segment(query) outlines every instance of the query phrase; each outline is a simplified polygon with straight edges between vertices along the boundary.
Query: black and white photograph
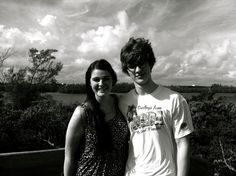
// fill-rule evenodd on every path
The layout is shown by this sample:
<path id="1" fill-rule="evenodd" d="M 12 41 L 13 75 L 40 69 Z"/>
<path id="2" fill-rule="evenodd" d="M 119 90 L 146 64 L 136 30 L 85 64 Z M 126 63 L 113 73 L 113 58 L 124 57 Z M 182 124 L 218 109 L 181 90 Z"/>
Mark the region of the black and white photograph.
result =
<path id="1" fill-rule="evenodd" d="M 0 176 L 200 176 L 236 176 L 236 170 L 236 0 L 231 0 L 0 0 Z"/>

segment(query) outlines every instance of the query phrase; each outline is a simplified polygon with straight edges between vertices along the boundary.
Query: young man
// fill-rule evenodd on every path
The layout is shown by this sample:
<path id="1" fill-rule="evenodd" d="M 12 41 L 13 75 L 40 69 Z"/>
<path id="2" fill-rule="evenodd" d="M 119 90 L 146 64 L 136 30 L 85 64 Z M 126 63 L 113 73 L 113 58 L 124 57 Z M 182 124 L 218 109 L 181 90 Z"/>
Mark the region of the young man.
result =
<path id="1" fill-rule="evenodd" d="M 127 74 L 133 81 L 135 88 L 126 94 L 120 97 L 119 105 L 122 112 L 126 117 L 128 122 L 131 134 L 129 148 L 129 155 L 126 167 L 126 176 L 188 176 L 189 160 L 189 134 L 193 131 L 193 127 L 190 112 L 186 100 L 179 94 L 154 82 L 152 79 L 151 74 L 152 69 L 156 61 L 151 45 L 148 40 L 141 38 L 130 38 L 127 44 L 122 48 L 120 58 L 123 72 Z"/>

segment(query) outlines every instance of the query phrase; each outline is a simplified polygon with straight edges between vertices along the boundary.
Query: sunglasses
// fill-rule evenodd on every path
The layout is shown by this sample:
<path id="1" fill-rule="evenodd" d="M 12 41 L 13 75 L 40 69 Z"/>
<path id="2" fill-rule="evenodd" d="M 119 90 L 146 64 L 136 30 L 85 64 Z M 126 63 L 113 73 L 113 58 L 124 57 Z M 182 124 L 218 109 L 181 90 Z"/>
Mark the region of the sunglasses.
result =
<path id="1" fill-rule="evenodd" d="M 127 64 L 127 69 L 130 71 L 134 71 L 138 66 L 140 69 L 144 69 L 146 67 L 147 63 L 147 61 L 141 60 L 139 60 L 139 61 L 135 63 L 131 63 L 131 62 Z"/>

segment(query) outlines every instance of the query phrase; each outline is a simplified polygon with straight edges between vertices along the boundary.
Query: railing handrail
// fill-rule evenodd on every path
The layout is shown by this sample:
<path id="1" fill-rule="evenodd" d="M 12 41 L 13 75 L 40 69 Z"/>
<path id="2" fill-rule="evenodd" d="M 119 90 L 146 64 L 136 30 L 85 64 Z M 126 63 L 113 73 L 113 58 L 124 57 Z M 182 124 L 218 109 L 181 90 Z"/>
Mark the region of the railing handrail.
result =
<path id="1" fill-rule="evenodd" d="M 14 152 L 0 153 L 0 157 L 5 156 L 17 155 L 28 154 L 35 154 L 40 153 L 53 152 L 60 151 L 64 151 L 64 148 L 59 148 L 55 149 L 49 149 L 41 150 L 27 151 Z"/>

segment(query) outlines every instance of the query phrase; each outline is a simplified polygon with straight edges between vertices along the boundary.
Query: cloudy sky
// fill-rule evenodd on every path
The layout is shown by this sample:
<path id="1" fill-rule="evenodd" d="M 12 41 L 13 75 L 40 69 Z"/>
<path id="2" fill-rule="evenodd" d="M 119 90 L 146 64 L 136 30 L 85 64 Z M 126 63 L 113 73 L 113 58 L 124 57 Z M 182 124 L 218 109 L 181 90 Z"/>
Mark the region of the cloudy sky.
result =
<path id="1" fill-rule="evenodd" d="M 5 61 L 4 68 L 12 66 L 23 67 L 28 64 L 28 48 L 47 49 L 51 48 L 59 50 L 55 53 L 56 61 L 63 63 L 63 69 L 57 77 L 58 82 L 73 83 L 84 83 L 84 78 L 85 72 L 89 64 L 93 61 L 100 58 L 105 58 L 110 61 L 117 73 L 120 82 L 130 82 L 129 78 L 121 72 L 119 57 L 120 49 L 127 41 L 131 36 L 148 38 L 152 44 L 154 52 L 157 58 L 157 62 L 153 69 L 153 77 L 156 82 L 166 85 L 210 85 L 216 83 L 236 86 L 236 0 L 0 0 L 0 49 L 3 50 L 10 47 L 14 47 L 14 54 Z"/>

